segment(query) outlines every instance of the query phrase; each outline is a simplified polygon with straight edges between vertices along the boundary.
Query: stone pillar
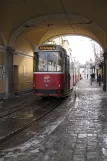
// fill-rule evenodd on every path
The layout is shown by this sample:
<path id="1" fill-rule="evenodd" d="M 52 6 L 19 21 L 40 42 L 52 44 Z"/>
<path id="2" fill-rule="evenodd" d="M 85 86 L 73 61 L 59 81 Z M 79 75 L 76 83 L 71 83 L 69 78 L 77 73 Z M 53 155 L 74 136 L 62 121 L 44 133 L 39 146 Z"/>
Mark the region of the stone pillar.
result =
<path id="1" fill-rule="evenodd" d="M 5 79 L 6 93 L 6 98 L 12 97 L 14 95 L 14 91 L 13 78 L 13 55 L 15 51 L 13 48 L 9 47 L 6 48 L 5 63 Z"/>
<path id="2" fill-rule="evenodd" d="M 107 79 L 107 64 L 106 66 L 107 58 L 107 52 L 104 52 L 103 57 L 104 55 L 104 68 L 103 81 L 103 90 L 106 91 L 106 87 Z"/>

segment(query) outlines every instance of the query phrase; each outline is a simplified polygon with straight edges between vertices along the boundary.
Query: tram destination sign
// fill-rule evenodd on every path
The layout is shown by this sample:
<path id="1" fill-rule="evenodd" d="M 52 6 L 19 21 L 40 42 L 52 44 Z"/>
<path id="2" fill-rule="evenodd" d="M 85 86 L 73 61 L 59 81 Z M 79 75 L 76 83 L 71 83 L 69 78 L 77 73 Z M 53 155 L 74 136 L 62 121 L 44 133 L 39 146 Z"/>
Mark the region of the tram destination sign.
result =
<path id="1" fill-rule="evenodd" d="M 51 46 L 39 46 L 39 50 L 55 50 L 56 48 L 57 47 L 53 45 Z"/>

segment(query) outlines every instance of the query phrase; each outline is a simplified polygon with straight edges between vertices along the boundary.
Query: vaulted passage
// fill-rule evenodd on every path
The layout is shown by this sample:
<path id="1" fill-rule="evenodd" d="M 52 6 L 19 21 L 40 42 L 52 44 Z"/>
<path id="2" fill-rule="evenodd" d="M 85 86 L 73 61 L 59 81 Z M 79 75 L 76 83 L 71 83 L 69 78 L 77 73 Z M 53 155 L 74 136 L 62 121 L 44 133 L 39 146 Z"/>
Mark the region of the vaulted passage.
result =
<path id="1" fill-rule="evenodd" d="M 87 36 L 96 41 L 101 45 L 104 50 L 105 54 L 104 69 L 105 73 L 104 82 L 104 90 L 106 90 L 106 43 L 107 23 L 106 19 L 107 11 L 107 1 L 95 0 L 96 1 L 90 0 L 86 1 L 84 0 L 80 1 L 74 0 L 76 1 L 70 0 L 55 0 L 51 3 L 47 0 L 43 2 L 42 0 L 37 1 L 31 0 L 32 1 L 26 0 L 17 1 L 11 0 L 9 1 L 5 0 L 0 3 L 0 61 L 0 65 L 4 70 L 4 76 L 0 80 L 0 93 L 7 96 L 14 92 L 14 89 L 12 89 L 13 83 L 13 71 L 15 67 L 15 71 L 17 65 L 17 72 L 22 76 L 16 80 L 14 83 L 15 88 L 17 85 L 17 90 L 23 90 L 27 89 L 32 88 L 32 83 L 33 59 L 32 59 L 35 46 L 43 43 L 47 40 L 53 37 L 60 35 L 69 34 L 82 35 Z M 25 64 L 29 64 L 29 67 L 25 65 Z M 24 72 L 26 74 L 26 78 L 25 76 Z"/>
<path id="2" fill-rule="evenodd" d="M 107 89 L 107 0 L 23 0 L 1 0 L 0 3 L 0 161 L 14 160 L 33 161 L 103 161 L 107 160 L 107 99 L 107 93 L 105 92 Z M 97 65 L 97 67 L 93 64 L 91 58 L 87 65 L 87 75 L 85 74 L 86 79 L 82 79 L 85 72 L 85 70 L 83 70 L 80 75 L 80 67 L 72 56 L 72 50 L 69 52 L 60 46 L 51 43 L 52 38 L 68 35 L 75 35 L 88 37 L 92 41 L 96 41 L 102 48 L 102 60 Z M 97 72 L 97 80 L 95 77 L 95 69 Z M 49 43 L 44 45 L 45 41 Z M 90 56 L 88 51 L 86 54 Z M 84 57 L 81 53 L 80 57 Z M 97 53 L 95 58 L 98 58 Z M 43 50 L 44 48 L 49 51 Z M 23 92 L 29 92 L 26 94 Z M 40 50 L 40 45 L 42 46 Z M 50 46 L 52 50 L 50 51 Z"/>

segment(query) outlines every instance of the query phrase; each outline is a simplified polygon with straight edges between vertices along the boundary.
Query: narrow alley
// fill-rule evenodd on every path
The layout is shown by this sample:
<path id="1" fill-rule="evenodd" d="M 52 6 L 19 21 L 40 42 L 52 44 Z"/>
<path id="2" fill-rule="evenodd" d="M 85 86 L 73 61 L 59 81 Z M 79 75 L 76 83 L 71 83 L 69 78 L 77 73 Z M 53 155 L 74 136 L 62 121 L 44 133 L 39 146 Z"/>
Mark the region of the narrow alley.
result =
<path id="1" fill-rule="evenodd" d="M 73 95 L 72 95 L 65 99 L 63 103 L 61 104 L 54 110 L 36 123 L 31 126 L 24 131 L 16 135 L 5 142 L 1 143 L 0 148 L 0 161 L 107 161 L 107 92 L 102 91 L 102 87 L 95 82 L 91 85 L 89 80 L 81 80 L 75 88 L 76 94 L 76 100 Z"/>

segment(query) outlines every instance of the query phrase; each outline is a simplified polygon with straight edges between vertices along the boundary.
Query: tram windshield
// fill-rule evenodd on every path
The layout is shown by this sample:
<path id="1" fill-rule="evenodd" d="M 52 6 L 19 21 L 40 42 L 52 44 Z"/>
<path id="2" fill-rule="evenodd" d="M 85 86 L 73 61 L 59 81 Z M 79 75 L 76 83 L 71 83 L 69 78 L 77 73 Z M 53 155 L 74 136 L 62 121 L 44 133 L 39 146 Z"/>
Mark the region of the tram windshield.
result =
<path id="1" fill-rule="evenodd" d="M 53 51 L 43 51 L 39 52 L 35 52 L 34 55 L 34 72 L 62 72 L 63 70 L 63 63 L 62 54 L 61 52 Z"/>

